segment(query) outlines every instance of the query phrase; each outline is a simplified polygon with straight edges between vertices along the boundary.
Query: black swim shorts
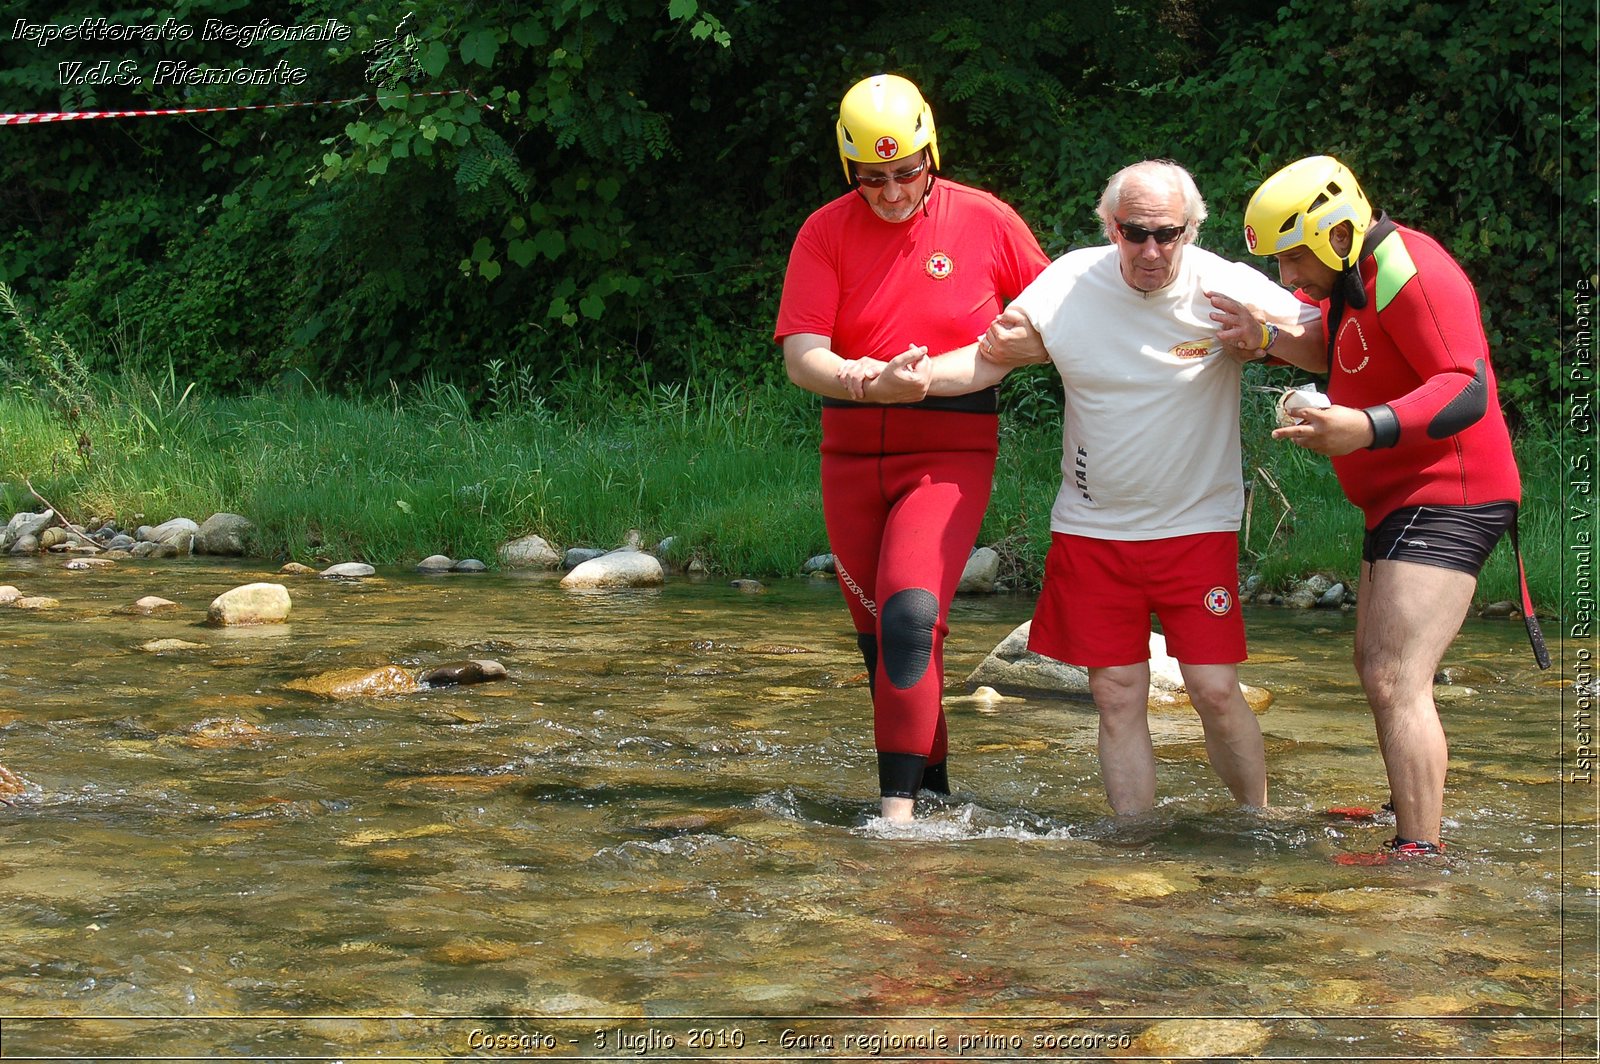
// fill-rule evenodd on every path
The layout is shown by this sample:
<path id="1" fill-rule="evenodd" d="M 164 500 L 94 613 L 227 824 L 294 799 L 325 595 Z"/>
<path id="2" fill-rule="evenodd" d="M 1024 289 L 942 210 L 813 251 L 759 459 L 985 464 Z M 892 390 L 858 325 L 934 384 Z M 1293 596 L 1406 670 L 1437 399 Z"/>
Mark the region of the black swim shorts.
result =
<path id="1" fill-rule="evenodd" d="M 1363 561 L 1395 560 L 1443 567 L 1477 576 L 1499 540 L 1513 525 L 1517 512 L 1517 505 L 1509 501 L 1465 506 L 1422 505 L 1402 508 L 1391 513 L 1365 534 L 1362 551 Z"/>

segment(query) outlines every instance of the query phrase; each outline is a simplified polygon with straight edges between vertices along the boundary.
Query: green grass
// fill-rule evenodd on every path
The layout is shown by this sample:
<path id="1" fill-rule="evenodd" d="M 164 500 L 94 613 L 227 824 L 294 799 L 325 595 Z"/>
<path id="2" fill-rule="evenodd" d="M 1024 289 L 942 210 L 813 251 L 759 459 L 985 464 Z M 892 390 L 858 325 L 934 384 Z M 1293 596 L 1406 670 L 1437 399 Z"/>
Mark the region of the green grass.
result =
<path id="1" fill-rule="evenodd" d="M 497 395 L 476 411 L 458 387 L 436 382 L 379 398 L 348 398 L 294 388 L 243 398 L 202 398 L 169 377 L 96 381 L 93 399 L 75 415 L 17 386 L 0 394 L 0 513 L 39 509 L 22 478 L 77 520 L 111 516 L 125 527 L 226 511 L 244 514 L 258 525 L 261 555 L 310 563 L 359 559 L 379 564 L 409 563 L 434 553 L 493 561 L 500 542 L 535 531 L 558 545 L 613 546 L 635 527 L 650 541 L 676 536 L 675 561 L 697 558 L 715 572 L 740 576 L 793 574 L 806 557 L 827 551 L 818 483 L 816 400 L 778 379 L 735 386 L 720 378 L 698 388 L 609 383 L 597 372 L 561 382 L 546 394 Z M 1247 392 L 1244 426 L 1246 476 L 1253 488 L 1247 529 L 1241 534 L 1242 566 L 1279 588 L 1312 571 L 1354 582 L 1361 534 L 1361 515 L 1343 499 L 1326 459 L 1270 441 L 1271 396 Z M 1003 417 L 1001 454 L 981 542 L 1000 548 L 1008 584 L 1037 587 L 1049 538 L 1048 515 L 1059 477 L 1059 425 L 1037 385 L 1018 389 L 1038 406 Z M 1540 425 L 1517 441 L 1526 489 L 1522 542 L 1536 600 L 1554 606 L 1559 594 L 1561 452 L 1556 428 Z M 1482 576 L 1479 598 L 1487 601 L 1517 597 L 1509 548 L 1502 544 Z M 86 458 L 78 447 L 80 431 L 92 446 Z"/>

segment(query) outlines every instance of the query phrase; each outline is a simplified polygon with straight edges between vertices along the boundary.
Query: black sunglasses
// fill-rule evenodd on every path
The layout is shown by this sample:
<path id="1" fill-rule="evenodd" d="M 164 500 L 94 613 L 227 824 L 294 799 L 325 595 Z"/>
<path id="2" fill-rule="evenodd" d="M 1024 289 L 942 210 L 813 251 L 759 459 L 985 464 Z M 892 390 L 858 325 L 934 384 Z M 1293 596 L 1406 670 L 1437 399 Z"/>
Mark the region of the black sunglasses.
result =
<path id="1" fill-rule="evenodd" d="M 1114 224 L 1124 239 L 1136 244 L 1142 244 L 1152 236 L 1159 245 L 1170 245 L 1186 231 L 1187 221 L 1181 225 L 1150 229 L 1114 220 Z"/>
<path id="2" fill-rule="evenodd" d="M 925 162 L 910 170 L 897 172 L 890 174 L 868 174 L 856 173 L 855 178 L 858 184 L 864 187 L 877 189 L 885 187 L 891 178 L 899 184 L 909 184 L 917 180 L 927 168 L 927 163 Z"/>

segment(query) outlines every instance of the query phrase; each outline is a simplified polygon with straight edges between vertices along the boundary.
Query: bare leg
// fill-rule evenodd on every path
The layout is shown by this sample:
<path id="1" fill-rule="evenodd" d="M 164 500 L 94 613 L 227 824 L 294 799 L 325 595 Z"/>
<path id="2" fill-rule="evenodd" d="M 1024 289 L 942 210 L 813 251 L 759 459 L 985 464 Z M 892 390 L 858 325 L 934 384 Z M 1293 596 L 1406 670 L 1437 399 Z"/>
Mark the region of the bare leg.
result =
<path id="1" fill-rule="evenodd" d="M 1191 665 L 1179 662 L 1187 692 L 1201 719 L 1208 758 L 1213 768 L 1229 788 L 1236 800 L 1247 806 L 1264 807 L 1267 802 L 1267 778 L 1263 740 L 1258 720 L 1240 692 L 1237 667 L 1232 664 Z"/>
<path id="2" fill-rule="evenodd" d="M 1116 814 L 1125 815 L 1146 811 L 1153 807 L 1155 795 L 1155 762 L 1148 720 L 1149 666 L 1147 661 L 1131 665 L 1087 669 L 1089 686 L 1099 714 L 1098 748 L 1102 779 L 1110 805 Z"/>
<path id="3" fill-rule="evenodd" d="M 914 799 L 909 798 L 884 796 L 881 800 L 881 815 L 883 819 L 895 822 L 912 822 L 914 818 Z"/>
<path id="4" fill-rule="evenodd" d="M 1440 843 L 1444 788 L 1448 762 L 1447 740 L 1433 700 L 1432 681 L 1442 656 L 1459 629 L 1477 583 L 1473 575 L 1448 569 L 1400 561 L 1380 561 L 1363 565 L 1358 597 L 1355 667 L 1375 717 L 1378 741 L 1389 779 L 1399 838 Z"/>

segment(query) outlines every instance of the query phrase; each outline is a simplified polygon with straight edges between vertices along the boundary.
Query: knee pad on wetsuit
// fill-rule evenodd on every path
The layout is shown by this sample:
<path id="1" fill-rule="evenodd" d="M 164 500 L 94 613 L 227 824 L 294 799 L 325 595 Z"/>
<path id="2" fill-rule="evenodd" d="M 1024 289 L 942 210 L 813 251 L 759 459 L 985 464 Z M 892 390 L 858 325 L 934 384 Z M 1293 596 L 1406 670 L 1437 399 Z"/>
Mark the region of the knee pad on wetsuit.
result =
<path id="1" fill-rule="evenodd" d="M 881 655 L 886 674 L 895 688 L 903 690 L 913 687 L 925 676 L 932 658 L 935 628 L 939 619 L 939 605 L 935 595 L 923 588 L 907 588 L 897 592 L 883 605 L 880 615 L 880 628 L 882 635 Z"/>

